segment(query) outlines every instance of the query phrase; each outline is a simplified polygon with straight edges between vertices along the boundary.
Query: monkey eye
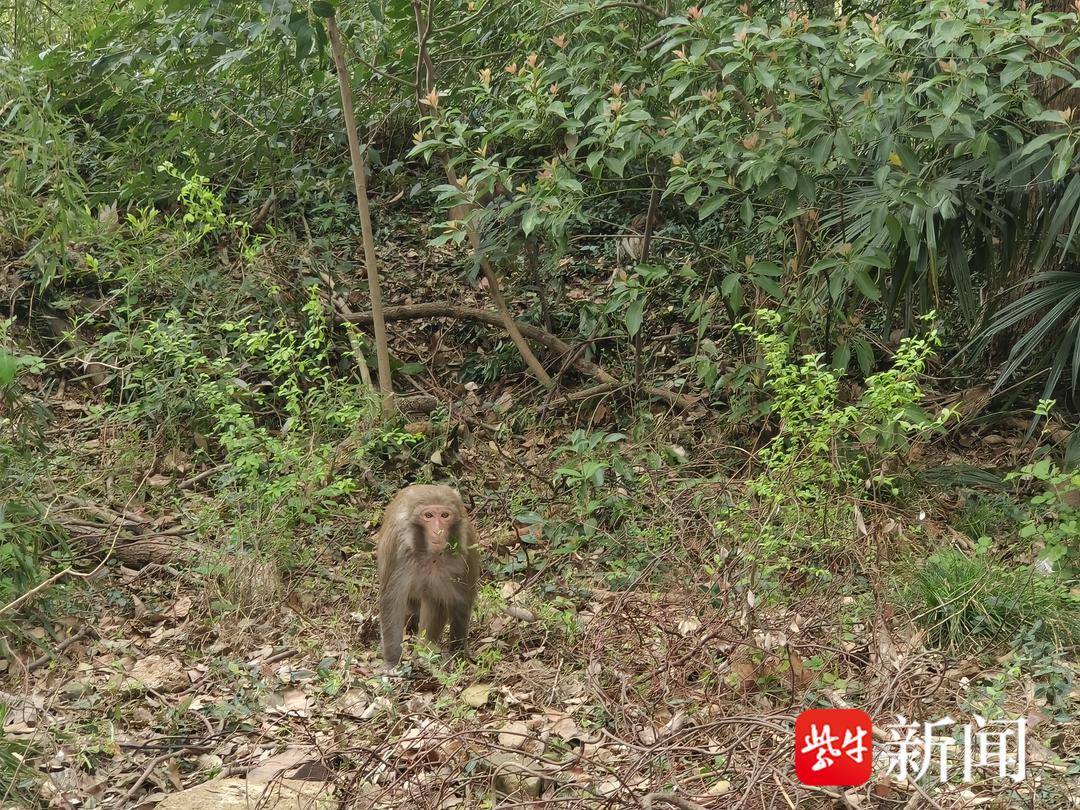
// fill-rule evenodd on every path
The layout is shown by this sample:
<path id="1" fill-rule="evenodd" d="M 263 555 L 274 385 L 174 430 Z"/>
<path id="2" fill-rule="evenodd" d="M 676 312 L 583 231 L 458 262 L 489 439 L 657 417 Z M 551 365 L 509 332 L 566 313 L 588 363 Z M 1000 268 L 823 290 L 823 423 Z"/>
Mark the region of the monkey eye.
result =
<path id="1" fill-rule="evenodd" d="M 430 511 L 428 511 L 423 514 L 424 519 L 429 519 L 429 520 L 434 518 L 434 513 Z"/>
<path id="2" fill-rule="evenodd" d="M 451 513 L 444 511 L 441 516 L 444 519 L 449 519 Z"/>

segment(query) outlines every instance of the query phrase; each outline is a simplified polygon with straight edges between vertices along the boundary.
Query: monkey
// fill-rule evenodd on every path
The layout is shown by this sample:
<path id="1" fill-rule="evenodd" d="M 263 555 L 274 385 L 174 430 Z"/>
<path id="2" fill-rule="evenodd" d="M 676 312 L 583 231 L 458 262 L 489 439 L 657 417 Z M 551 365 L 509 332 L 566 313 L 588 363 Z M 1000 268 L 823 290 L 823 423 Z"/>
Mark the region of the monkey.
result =
<path id="1" fill-rule="evenodd" d="M 633 266 L 640 262 L 643 257 L 645 239 L 644 235 L 649 219 L 648 211 L 635 216 L 619 235 L 616 245 L 616 266 L 608 282 L 609 287 L 613 285 L 616 279 L 626 279 L 625 266 Z M 654 231 L 663 225 L 663 219 L 659 212 L 653 212 L 651 230 Z"/>
<path id="2" fill-rule="evenodd" d="M 385 664 L 393 668 L 400 662 L 404 628 L 419 626 L 430 642 L 439 644 L 448 620 L 450 627 L 449 648 L 455 653 L 466 654 L 469 619 L 476 594 L 480 563 L 475 531 L 459 493 L 451 487 L 435 485 L 411 485 L 399 491 L 387 507 L 377 541 L 376 554 L 378 571 L 381 644 Z"/>

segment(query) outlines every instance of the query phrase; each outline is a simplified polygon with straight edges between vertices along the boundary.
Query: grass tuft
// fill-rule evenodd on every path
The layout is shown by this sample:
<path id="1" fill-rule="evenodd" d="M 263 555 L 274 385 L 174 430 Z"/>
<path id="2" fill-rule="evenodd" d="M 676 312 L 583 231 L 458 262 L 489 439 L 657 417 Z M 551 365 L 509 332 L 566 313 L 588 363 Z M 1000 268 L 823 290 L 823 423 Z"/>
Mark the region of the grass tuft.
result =
<path id="1" fill-rule="evenodd" d="M 1022 633 L 1063 645 L 1080 643 L 1080 601 L 1059 579 L 1038 574 L 1029 566 L 1007 568 L 985 556 L 969 557 L 956 550 L 949 549 L 934 553 L 915 574 L 907 589 L 907 594 L 919 612 L 915 620 L 926 630 L 929 642 L 948 649 L 970 649 L 973 640 L 980 639 L 989 642 L 1008 640 Z"/>

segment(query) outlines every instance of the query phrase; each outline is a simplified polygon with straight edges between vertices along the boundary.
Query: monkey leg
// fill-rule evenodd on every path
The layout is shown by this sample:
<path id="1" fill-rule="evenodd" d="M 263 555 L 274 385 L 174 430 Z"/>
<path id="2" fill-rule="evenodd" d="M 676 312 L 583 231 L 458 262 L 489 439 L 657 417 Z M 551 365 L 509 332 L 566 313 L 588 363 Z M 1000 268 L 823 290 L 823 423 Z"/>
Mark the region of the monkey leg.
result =
<path id="1" fill-rule="evenodd" d="M 391 592 L 383 596 L 380 605 L 380 618 L 381 640 L 383 656 L 386 665 L 392 667 L 397 666 L 401 658 L 403 633 L 406 619 L 407 600 Z"/>
<path id="2" fill-rule="evenodd" d="M 420 617 L 420 625 L 425 636 L 432 644 L 439 644 L 447 621 L 447 610 L 444 605 L 431 599 L 425 599 L 421 602 Z"/>
<path id="3" fill-rule="evenodd" d="M 420 623 L 420 606 L 418 600 L 409 600 L 407 608 L 407 616 L 405 628 L 408 633 L 415 635 L 419 629 Z"/>
<path id="4" fill-rule="evenodd" d="M 471 610 L 471 602 L 466 601 L 453 605 L 450 615 L 450 633 L 449 646 L 451 650 L 467 655 L 467 641 L 468 627 Z"/>

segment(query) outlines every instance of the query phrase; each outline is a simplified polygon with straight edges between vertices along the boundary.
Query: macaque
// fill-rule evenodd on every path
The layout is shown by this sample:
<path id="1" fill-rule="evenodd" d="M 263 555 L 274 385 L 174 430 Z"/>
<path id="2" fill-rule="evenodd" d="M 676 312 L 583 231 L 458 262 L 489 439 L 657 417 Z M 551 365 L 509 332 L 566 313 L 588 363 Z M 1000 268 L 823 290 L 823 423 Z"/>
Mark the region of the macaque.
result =
<path id="1" fill-rule="evenodd" d="M 624 267 L 637 265 L 643 259 L 646 226 L 649 220 L 648 211 L 632 218 L 626 228 L 620 233 L 616 245 L 616 261 L 617 265 L 608 283 L 610 287 L 617 278 L 626 279 L 626 273 Z M 663 223 L 662 216 L 657 212 L 653 214 L 651 231 L 655 232 Z"/>
<path id="2" fill-rule="evenodd" d="M 469 617 L 476 594 L 480 563 L 475 532 L 459 493 L 449 486 L 413 485 L 400 490 L 386 509 L 376 548 L 380 593 L 380 624 L 383 659 L 388 667 L 396 666 L 401 659 L 403 632 L 407 624 L 412 628 L 418 625 L 429 641 L 439 643 L 448 620 L 450 625 L 450 648 L 456 652 L 466 652 Z"/>

